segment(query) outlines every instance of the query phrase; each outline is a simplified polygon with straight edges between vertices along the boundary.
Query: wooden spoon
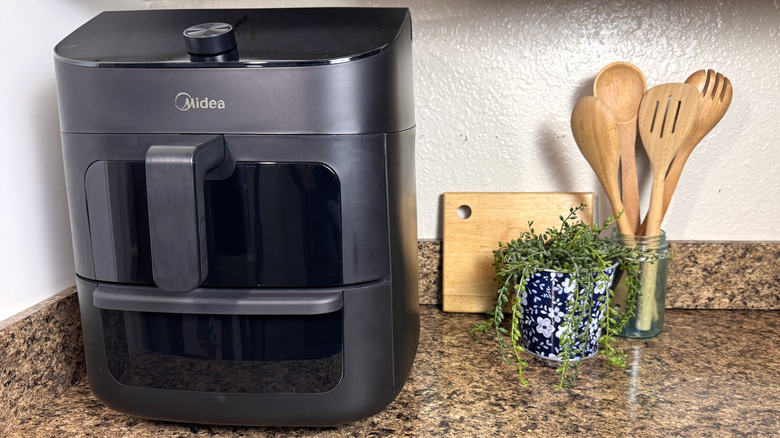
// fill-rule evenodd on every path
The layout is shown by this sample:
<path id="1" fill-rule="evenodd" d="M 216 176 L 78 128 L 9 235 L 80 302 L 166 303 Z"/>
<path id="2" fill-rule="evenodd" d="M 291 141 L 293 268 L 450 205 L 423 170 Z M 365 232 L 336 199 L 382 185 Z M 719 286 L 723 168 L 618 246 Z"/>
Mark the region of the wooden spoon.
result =
<path id="1" fill-rule="evenodd" d="M 661 224 L 663 217 L 663 200 L 666 175 L 672 160 L 692 128 L 699 110 L 700 97 L 697 88 L 690 84 L 678 83 L 670 83 L 653 87 L 645 93 L 640 106 L 638 116 L 638 130 L 652 168 L 652 186 L 650 203 L 646 223 L 645 236 L 656 236 L 660 234 Z"/>
<path id="2" fill-rule="evenodd" d="M 618 228 L 622 234 L 633 235 L 634 231 L 623 211 L 624 207 L 620 195 L 618 185 L 618 176 L 620 161 L 620 150 L 617 121 L 611 109 L 599 98 L 592 96 L 586 96 L 577 103 L 572 111 L 571 122 L 572 133 L 581 152 L 593 169 L 601 183 L 610 202 L 614 216 L 617 220 Z"/>
<path id="3" fill-rule="evenodd" d="M 641 70 L 632 64 L 625 62 L 615 62 L 607 65 L 596 76 L 593 87 L 593 94 L 604 101 L 614 113 L 618 124 L 618 134 L 620 150 L 620 166 L 622 201 L 625 208 L 625 214 L 635 234 L 640 225 L 639 194 L 635 153 L 636 147 L 637 125 L 636 121 L 639 106 L 647 87 L 646 80 Z"/>

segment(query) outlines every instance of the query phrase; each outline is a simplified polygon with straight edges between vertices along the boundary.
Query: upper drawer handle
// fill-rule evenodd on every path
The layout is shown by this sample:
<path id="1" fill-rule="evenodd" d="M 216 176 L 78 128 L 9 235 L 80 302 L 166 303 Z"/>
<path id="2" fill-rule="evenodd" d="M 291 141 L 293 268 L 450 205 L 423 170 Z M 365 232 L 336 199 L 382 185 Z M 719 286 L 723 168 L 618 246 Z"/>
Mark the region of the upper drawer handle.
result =
<path id="1" fill-rule="evenodd" d="M 182 292 L 189 291 L 199 286 L 208 275 L 208 270 L 203 179 L 206 173 L 220 164 L 226 157 L 223 136 L 214 136 L 198 144 L 188 145 L 154 145 L 147 151 L 145 163 L 153 277 L 158 287 L 167 291 Z"/>

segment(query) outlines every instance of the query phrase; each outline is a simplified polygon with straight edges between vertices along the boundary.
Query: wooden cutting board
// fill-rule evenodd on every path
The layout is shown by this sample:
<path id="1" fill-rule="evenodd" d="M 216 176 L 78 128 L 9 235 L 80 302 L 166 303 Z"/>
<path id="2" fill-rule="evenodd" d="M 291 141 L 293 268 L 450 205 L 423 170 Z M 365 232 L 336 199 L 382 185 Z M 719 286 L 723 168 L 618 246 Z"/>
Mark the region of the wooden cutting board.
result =
<path id="1" fill-rule="evenodd" d="M 561 226 L 560 216 L 567 216 L 570 208 L 586 204 L 585 212 L 579 217 L 589 224 L 593 222 L 593 193 L 444 193 L 443 199 L 443 310 L 447 312 L 467 312 L 472 313 L 485 312 L 492 308 L 497 287 L 493 265 L 493 251 L 498 248 L 498 241 L 504 243 L 516 238 L 529 229 L 528 222 L 532 220 L 534 229 L 538 235 L 548 228 Z"/>

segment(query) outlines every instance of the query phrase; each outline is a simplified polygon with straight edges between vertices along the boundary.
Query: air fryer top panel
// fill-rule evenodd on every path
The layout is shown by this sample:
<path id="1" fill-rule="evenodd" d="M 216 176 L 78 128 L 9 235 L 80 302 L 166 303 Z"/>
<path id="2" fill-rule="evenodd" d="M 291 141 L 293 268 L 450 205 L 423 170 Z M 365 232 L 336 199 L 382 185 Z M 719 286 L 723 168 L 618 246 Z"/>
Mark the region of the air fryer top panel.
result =
<path id="1" fill-rule="evenodd" d="M 226 23 L 233 27 L 239 57 L 228 61 L 208 63 L 222 67 L 250 67 L 304 65 L 338 63 L 356 59 L 380 52 L 397 38 L 409 12 L 404 8 L 301 8 L 297 9 L 260 9 L 248 10 L 234 9 L 212 10 L 158 10 L 103 12 L 68 36 L 55 47 L 55 56 L 61 61 L 76 65 L 102 67 L 204 67 L 203 63 L 190 61 L 183 32 L 193 26 L 206 23 Z"/>
<path id="2" fill-rule="evenodd" d="M 411 18 L 408 9 L 352 8 L 299 9 L 156 10 L 104 12 L 73 32 L 54 48 L 61 131 L 74 133 L 283 134 L 367 134 L 405 131 L 414 126 Z"/>

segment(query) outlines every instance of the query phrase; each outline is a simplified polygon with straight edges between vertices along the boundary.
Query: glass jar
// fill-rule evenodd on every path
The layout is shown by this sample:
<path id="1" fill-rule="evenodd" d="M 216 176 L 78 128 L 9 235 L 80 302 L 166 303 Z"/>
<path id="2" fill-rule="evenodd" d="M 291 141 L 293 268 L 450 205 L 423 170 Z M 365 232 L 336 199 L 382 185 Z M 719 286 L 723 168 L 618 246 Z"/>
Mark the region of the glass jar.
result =
<path id="1" fill-rule="evenodd" d="M 640 290 L 637 297 L 634 316 L 630 318 L 619 335 L 628 338 L 650 338 L 658 336 L 662 332 L 664 319 L 666 288 L 669 257 L 668 244 L 665 233 L 662 229 L 659 236 L 646 236 L 617 234 L 617 237 L 623 245 L 633 247 L 637 244 L 645 250 L 655 251 L 659 258 L 652 262 L 641 262 L 639 268 Z M 625 284 L 625 273 L 623 273 L 614 289 L 615 291 L 614 306 L 620 310 L 624 309 L 627 292 Z"/>

